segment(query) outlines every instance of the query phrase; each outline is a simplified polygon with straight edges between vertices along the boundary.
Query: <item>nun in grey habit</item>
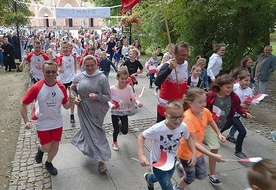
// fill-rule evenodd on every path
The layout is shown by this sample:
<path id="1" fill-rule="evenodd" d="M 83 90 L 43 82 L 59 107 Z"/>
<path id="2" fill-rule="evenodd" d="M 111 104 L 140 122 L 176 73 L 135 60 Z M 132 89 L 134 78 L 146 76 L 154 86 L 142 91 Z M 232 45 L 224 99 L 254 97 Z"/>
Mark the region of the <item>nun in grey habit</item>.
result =
<path id="1" fill-rule="evenodd" d="M 105 134 L 105 129 L 103 128 L 103 124 L 104 118 L 109 108 L 108 102 L 110 99 L 110 88 L 108 80 L 102 72 L 97 69 L 98 68 L 96 60 L 94 56 L 89 55 L 84 58 L 83 63 L 85 71 L 76 75 L 71 86 L 71 92 L 76 95 L 75 101 L 77 105 L 78 109 L 78 113 L 80 124 L 80 129 L 74 136 L 71 142 L 74 145 L 85 155 L 97 161 L 99 165 L 99 173 L 105 173 L 107 169 L 104 161 L 110 160 L 111 153 L 108 141 Z"/>

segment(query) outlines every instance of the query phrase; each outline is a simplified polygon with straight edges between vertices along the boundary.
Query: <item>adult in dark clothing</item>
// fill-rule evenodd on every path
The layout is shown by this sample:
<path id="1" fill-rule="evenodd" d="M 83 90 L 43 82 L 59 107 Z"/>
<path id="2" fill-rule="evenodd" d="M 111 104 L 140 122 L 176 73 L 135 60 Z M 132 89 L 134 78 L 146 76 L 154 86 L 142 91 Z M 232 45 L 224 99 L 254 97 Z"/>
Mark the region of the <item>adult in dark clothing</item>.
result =
<path id="1" fill-rule="evenodd" d="M 12 43 L 12 34 L 13 33 L 9 32 L 6 37 L 8 38 L 8 41 L 11 45 Z"/>
<path id="2" fill-rule="evenodd" d="M 8 38 L 4 38 L 4 42 L 2 46 L 4 58 L 4 63 L 6 72 L 9 68 L 9 71 L 11 71 L 11 69 L 15 69 L 16 68 L 14 60 L 14 49 L 12 45 L 8 42 Z"/>
<path id="3" fill-rule="evenodd" d="M 21 50 L 20 43 L 19 39 L 17 35 L 17 32 L 13 32 L 13 35 L 11 41 L 13 43 L 11 43 L 14 48 L 14 59 L 19 59 L 19 62 L 22 62 L 21 55 Z"/>

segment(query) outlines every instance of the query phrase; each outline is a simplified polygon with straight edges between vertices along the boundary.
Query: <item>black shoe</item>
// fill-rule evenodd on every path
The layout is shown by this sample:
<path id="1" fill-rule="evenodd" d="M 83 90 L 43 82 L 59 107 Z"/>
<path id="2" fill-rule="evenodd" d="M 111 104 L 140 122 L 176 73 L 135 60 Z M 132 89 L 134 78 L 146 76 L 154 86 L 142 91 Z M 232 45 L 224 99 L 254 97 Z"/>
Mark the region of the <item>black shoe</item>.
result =
<path id="1" fill-rule="evenodd" d="M 226 139 L 231 142 L 235 144 L 236 144 L 236 139 L 233 137 L 227 136 Z"/>
<path id="2" fill-rule="evenodd" d="M 209 177 L 209 181 L 212 185 L 217 186 L 221 185 L 221 183 L 219 179 L 211 177 Z"/>
<path id="3" fill-rule="evenodd" d="M 144 176 L 145 179 L 147 184 L 148 190 L 154 190 L 154 184 L 149 182 L 148 181 L 147 179 L 149 175 L 148 173 L 145 173 Z"/>
<path id="4" fill-rule="evenodd" d="M 38 150 L 36 155 L 35 158 L 35 159 L 37 163 L 41 163 L 42 161 L 43 156 L 44 152 L 41 151 L 40 146 L 38 146 L 37 150 Z"/>
<path id="5" fill-rule="evenodd" d="M 235 156 L 241 159 L 247 158 L 247 156 L 242 152 L 235 152 Z"/>
<path id="6" fill-rule="evenodd" d="M 57 170 L 53 165 L 51 162 L 46 161 L 45 164 L 46 169 L 47 169 L 50 174 L 55 176 L 56 174 L 57 176 L 58 171 Z"/>
<path id="7" fill-rule="evenodd" d="M 70 116 L 70 123 L 75 123 L 74 115 L 72 113 Z"/>

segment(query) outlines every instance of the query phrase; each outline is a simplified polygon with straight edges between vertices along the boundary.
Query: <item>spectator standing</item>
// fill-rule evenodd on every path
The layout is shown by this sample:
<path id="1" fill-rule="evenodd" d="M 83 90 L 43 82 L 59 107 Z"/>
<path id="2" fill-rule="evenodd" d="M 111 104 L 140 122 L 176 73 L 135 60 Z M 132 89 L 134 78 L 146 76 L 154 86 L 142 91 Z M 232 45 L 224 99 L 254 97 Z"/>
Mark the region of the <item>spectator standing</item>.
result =
<path id="1" fill-rule="evenodd" d="M 13 45 L 8 42 L 8 38 L 4 38 L 4 43 L 2 44 L 3 54 L 3 59 L 5 67 L 5 70 L 10 72 L 12 70 L 10 69 L 14 69 L 16 68 L 14 60 L 14 55 L 15 51 Z"/>
<path id="2" fill-rule="evenodd" d="M 256 84 L 253 88 L 253 92 L 255 96 L 256 95 L 260 93 L 262 94 L 265 93 L 266 86 L 271 77 L 271 74 L 275 71 L 276 67 L 276 56 L 272 55 L 272 46 L 268 45 L 264 47 L 263 53 L 262 53 L 259 55 L 253 68 L 253 76 Z"/>

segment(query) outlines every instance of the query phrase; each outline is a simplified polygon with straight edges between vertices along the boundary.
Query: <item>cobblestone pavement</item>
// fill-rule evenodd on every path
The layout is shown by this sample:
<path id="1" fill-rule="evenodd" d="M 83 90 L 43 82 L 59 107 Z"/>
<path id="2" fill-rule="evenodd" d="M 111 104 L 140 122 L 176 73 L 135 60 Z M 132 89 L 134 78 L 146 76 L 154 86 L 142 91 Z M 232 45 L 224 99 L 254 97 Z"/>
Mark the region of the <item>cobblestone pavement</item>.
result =
<path id="1" fill-rule="evenodd" d="M 36 131 L 32 129 L 31 134 L 26 133 L 23 122 L 20 129 L 20 133 L 18 139 L 16 151 L 13 163 L 12 178 L 10 184 L 9 190 L 21 190 L 25 189 L 29 190 L 38 189 L 36 190 L 43 189 L 51 189 L 51 180 L 50 175 L 45 168 L 44 164 L 37 164 L 34 158 L 37 151 L 38 140 L 37 138 Z M 152 125 L 156 122 L 156 118 L 151 118 L 147 119 L 141 119 L 134 121 L 129 121 L 129 133 L 141 132 L 146 128 Z M 63 134 L 61 143 L 70 143 L 71 140 L 74 134 L 77 132 L 78 128 L 68 129 L 63 131 Z M 111 123 L 103 124 L 106 131 L 107 136 L 112 136 L 112 130 L 113 128 Z"/>
<path id="2" fill-rule="evenodd" d="M 40 190 L 51 189 L 51 177 L 45 168 L 44 164 L 37 164 L 34 158 L 37 151 L 38 140 L 36 135 L 36 131 L 34 129 L 30 134 L 26 133 L 24 128 L 24 124 L 22 123 L 19 134 L 15 156 L 12 165 L 13 165 L 12 174 L 9 190 L 20 190 L 27 189 L 31 190 L 35 189 Z M 274 130 L 267 126 L 260 124 L 253 120 L 242 119 L 242 121 L 246 127 L 248 129 L 256 133 L 265 137 L 270 140 L 272 140 L 271 130 Z M 156 118 L 151 118 L 147 119 L 141 119 L 133 121 L 129 121 L 129 133 L 141 132 L 146 128 L 152 125 L 156 122 Z M 64 129 L 61 143 L 70 143 L 71 140 L 74 134 L 77 132 L 78 128 Z M 103 125 L 105 126 L 107 136 L 112 136 L 112 123 L 108 123 Z M 263 106 L 272 106 L 276 107 L 273 103 L 267 103 Z M 269 98 L 275 98 L 270 96 Z M 223 133 L 227 135 L 227 132 Z"/>
<path id="3" fill-rule="evenodd" d="M 51 189 L 51 180 L 50 175 L 45 168 L 44 164 L 39 164 L 35 163 L 34 157 L 37 151 L 38 139 L 35 130 L 31 131 L 31 134 L 26 133 L 24 127 L 23 122 L 20 129 L 20 133 L 18 139 L 16 151 L 13 163 L 12 177 L 9 189 L 11 190 L 36 189 Z M 150 118 L 148 119 L 141 119 L 134 121 L 130 121 L 129 126 L 129 133 L 141 132 L 146 128 L 152 125 L 156 122 L 156 118 Z M 251 120 L 244 119 L 243 122 L 246 127 L 250 130 L 254 132 L 259 133 L 267 138 L 271 140 L 272 138 L 270 129 Z M 77 132 L 78 128 L 71 128 L 63 131 L 63 135 L 61 143 L 70 143 L 71 140 L 74 134 Z M 109 124 L 104 124 L 106 131 L 107 136 L 112 136 L 112 123 L 107 123 Z"/>

